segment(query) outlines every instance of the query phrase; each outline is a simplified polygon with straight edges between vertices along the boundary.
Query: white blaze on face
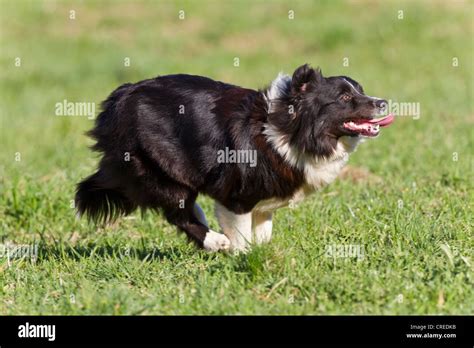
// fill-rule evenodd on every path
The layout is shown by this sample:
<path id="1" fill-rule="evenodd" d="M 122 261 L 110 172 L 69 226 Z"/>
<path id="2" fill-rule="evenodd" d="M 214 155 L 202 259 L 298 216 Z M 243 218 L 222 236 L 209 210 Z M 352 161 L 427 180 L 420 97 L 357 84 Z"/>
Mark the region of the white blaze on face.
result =
<path id="1" fill-rule="evenodd" d="M 351 82 L 344 78 L 345 81 L 351 88 L 356 94 L 360 95 L 363 94 L 359 92 Z"/>
<path id="2" fill-rule="evenodd" d="M 375 101 L 382 100 L 382 98 L 375 97 L 364 94 L 358 91 L 355 87 L 351 82 L 344 78 L 345 81 L 357 95 L 363 95 L 374 100 Z"/>

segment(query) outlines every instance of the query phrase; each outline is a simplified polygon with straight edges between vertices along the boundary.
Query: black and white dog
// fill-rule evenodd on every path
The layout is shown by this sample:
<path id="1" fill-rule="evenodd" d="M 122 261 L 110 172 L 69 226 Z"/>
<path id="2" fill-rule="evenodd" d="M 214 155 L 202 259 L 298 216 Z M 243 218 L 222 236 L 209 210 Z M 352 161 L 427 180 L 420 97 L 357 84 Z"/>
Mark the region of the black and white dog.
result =
<path id="1" fill-rule="evenodd" d="M 215 81 L 205 77 L 186 75 L 169 75 L 121 86 L 113 92 L 103 104 L 103 110 L 97 118 L 95 127 L 89 134 L 98 142 L 92 147 L 103 154 L 98 171 L 77 186 L 76 206 L 80 214 L 85 214 L 95 221 L 108 222 L 123 214 L 129 214 L 137 208 L 161 210 L 168 221 L 186 233 L 189 238 L 205 249 L 213 251 L 224 250 L 246 251 L 252 243 L 269 242 L 272 232 L 272 212 L 290 202 L 296 202 L 335 179 L 362 138 L 378 136 L 380 127 L 389 125 L 395 119 L 392 115 L 376 118 L 386 107 L 385 100 L 365 95 L 360 84 L 348 77 L 323 77 L 320 70 L 304 65 L 296 69 L 292 77 L 280 74 L 266 90 L 257 91 Z M 210 230 L 203 212 L 195 202 L 199 192 L 212 197 L 216 203 L 216 214 L 223 234 Z"/>

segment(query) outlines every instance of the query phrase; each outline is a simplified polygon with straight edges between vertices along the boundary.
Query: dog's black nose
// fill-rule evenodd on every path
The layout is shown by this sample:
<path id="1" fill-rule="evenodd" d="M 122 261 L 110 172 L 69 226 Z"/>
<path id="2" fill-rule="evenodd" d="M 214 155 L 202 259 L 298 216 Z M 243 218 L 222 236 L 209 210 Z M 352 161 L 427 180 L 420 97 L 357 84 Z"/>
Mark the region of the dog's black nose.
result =
<path id="1" fill-rule="evenodd" d="M 386 109 L 388 104 L 386 100 L 381 99 L 377 99 L 374 103 L 376 107 L 380 108 L 380 109 L 384 110 Z"/>

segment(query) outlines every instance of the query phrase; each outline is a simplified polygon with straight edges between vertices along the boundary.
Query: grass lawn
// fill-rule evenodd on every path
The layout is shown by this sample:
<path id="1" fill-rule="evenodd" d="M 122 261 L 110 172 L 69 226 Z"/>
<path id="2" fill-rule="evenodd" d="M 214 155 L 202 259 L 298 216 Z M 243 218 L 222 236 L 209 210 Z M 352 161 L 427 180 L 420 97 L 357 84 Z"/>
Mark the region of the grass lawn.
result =
<path id="1" fill-rule="evenodd" d="M 1 113 L 0 184 L 0 314 L 474 314 L 473 199 L 473 2 L 355 1 L 195 1 L 183 2 L 161 1 L 0 1 L 0 107 Z M 244 255 L 212 254 L 197 250 L 159 215 L 139 212 L 103 229 L 81 220 L 76 220 L 72 202 L 76 183 L 93 171 L 99 157 L 87 149 L 93 142 L 84 135 L 94 122 L 87 117 L 56 117 L 55 104 L 64 100 L 100 103 L 117 85 L 169 73 L 183 72 L 201 75 L 252 88 L 265 87 L 281 70 L 289 73 L 305 62 L 321 67 L 324 75 L 348 75 L 362 83 L 366 92 L 394 101 L 420 103 L 420 117 L 402 116 L 376 140 L 366 141 L 350 159 L 350 173 L 296 207 L 281 209 L 275 214 L 273 242 Z M 13 245 L 37 245 L 37 258 L 13 258 L 6 255 Z M 359 251 L 359 257 L 339 257 L 328 251 L 352 246 Z M 198 198 L 214 230 L 213 202 L 205 197 Z M 127 57 L 131 66 L 123 66 Z"/>

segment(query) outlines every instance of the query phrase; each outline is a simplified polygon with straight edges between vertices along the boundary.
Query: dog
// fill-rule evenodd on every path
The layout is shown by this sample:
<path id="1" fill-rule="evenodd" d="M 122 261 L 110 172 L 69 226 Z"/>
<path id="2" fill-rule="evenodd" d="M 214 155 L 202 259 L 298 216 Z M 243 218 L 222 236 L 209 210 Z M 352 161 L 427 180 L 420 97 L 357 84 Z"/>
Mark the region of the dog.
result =
<path id="1" fill-rule="evenodd" d="M 381 127 L 389 126 L 395 119 L 391 114 L 383 116 L 388 103 L 383 99 L 365 95 L 362 86 L 347 76 L 324 77 L 320 69 L 315 69 L 306 64 L 297 68 L 292 76 L 281 74 L 266 88 L 261 90 L 248 89 L 198 76 L 181 74 L 162 76 L 133 84 L 127 83 L 116 89 L 102 104 L 102 110 L 89 134 L 96 142 L 92 149 L 103 153 L 97 172 L 78 184 L 75 199 L 77 211 L 97 222 L 108 223 L 139 208 L 161 211 L 169 223 L 174 224 L 199 246 L 210 251 L 224 251 L 247 252 L 253 244 L 269 243 L 272 235 L 272 215 L 275 210 L 291 203 L 295 204 L 335 179 L 361 140 L 378 136 Z M 195 200 L 200 193 L 215 199 L 215 211 L 222 233 L 210 230 L 205 215 Z"/>

